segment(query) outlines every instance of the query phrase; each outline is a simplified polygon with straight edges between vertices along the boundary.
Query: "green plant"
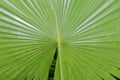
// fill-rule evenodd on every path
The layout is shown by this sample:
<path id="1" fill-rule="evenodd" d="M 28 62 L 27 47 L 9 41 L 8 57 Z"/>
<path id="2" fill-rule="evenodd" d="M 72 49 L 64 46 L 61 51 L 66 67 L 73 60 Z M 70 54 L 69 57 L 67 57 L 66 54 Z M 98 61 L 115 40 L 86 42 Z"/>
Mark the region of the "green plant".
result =
<path id="1" fill-rule="evenodd" d="M 120 78 L 120 0 L 0 0 L 0 80 L 46 80 L 51 78 L 50 75 L 56 80 L 114 80 Z M 54 66 L 51 69 L 50 66 Z"/>

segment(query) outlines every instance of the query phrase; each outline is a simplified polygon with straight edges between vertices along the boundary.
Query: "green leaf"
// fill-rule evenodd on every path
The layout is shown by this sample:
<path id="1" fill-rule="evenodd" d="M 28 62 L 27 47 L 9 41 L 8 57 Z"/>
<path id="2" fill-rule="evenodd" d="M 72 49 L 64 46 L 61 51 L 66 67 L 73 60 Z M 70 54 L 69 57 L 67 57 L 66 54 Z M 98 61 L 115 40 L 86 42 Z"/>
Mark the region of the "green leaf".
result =
<path id="1" fill-rule="evenodd" d="M 1 0 L 0 3 L 0 80 L 57 80 L 113 80 L 120 79 L 120 0 Z M 53 71 L 50 73 L 54 74 L 54 77 L 49 79 L 49 71 Z M 54 68 L 49 69 L 51 65 L 55 65 L 55 75 L 54 72 Z M 54 58 L 56 51 L 57 50 L 57 59 L 55 62 Z"/>

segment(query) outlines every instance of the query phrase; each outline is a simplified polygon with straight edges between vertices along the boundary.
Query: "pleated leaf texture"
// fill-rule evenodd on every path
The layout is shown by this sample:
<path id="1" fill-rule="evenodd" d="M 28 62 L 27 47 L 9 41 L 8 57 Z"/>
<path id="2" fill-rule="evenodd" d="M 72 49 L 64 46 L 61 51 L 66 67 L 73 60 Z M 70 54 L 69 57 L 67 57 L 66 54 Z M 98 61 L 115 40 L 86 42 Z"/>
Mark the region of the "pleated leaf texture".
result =
<path id="1" fill-rule="evenodd" d="M 54 78 L 53 80 L 120 80 L 120 0 L 0 0 L 0 80 L 48 80 L 49 71 L 51 63 L 54 58 L 55 53 L 56 49 L 58 51 L 55 69 Z"/>

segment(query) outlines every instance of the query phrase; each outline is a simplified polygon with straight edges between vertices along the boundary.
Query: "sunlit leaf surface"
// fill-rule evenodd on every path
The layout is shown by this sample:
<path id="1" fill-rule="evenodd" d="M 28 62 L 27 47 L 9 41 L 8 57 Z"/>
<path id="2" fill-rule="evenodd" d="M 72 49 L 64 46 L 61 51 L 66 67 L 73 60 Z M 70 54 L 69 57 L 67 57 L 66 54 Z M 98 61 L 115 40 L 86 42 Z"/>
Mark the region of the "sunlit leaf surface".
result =
<path id="1" fill-rule="evenodd" d="M 120 78 L 120 0 L 0 0 L 0 80 L 48 80 L 49 69 L 55 54 L 56 49 L 58 51 L 55 72 L 54 76 L 54 80 L 115 80 Z"/>

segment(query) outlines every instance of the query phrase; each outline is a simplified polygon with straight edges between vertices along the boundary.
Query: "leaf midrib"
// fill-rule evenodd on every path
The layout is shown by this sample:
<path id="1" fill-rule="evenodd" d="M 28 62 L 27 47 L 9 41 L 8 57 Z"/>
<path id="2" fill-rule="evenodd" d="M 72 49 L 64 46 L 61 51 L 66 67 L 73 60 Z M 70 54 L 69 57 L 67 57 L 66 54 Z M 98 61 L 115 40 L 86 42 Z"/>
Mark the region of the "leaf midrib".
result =
<path id="1" fill-rule="evenodd" d="M 63 77 L 62 67 L 62 63 L 61 50 L 61 45 L 62 41 L 61 43 L 60 30 L 59 32 L 60 29 L 59 28 L 57 16 L 56 12 L 54 8 L 53 6 L 53 8 L 55 17 L 55 21 L 56 25 L 55 24 L 56 29 L 56 33 L 57 41 L 56 40 L 57 44 L 58 54 L 58 58 L 60 66 L 60 77 L 61 79 L 59 80 L 64 80 Z"/>

